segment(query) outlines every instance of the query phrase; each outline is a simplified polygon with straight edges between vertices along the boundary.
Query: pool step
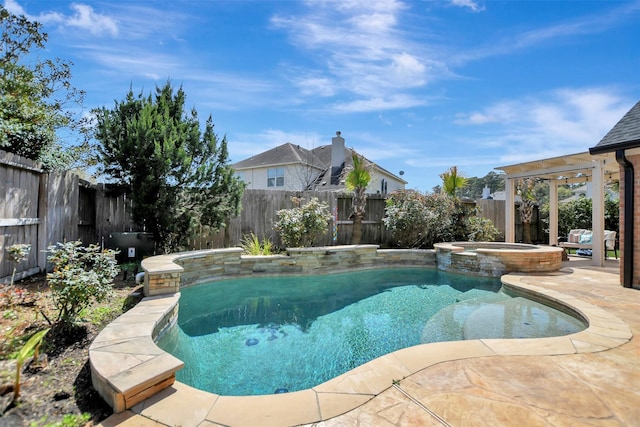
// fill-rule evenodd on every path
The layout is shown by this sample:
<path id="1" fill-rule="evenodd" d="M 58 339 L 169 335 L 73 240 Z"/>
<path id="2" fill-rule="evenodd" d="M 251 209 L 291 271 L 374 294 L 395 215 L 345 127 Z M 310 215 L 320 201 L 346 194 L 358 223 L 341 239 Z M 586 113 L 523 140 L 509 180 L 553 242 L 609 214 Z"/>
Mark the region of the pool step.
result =
<path id="1" fill-rule="evenodd" d="M 493 294 L 484 297 L 465 300 L 444 308 L 428 320 L 423 329 L 421 339 L 422 343 L 462 340 L 500 338 L 539 338 L 553 336 L 560 336 L 579 331 L 584 327 L 580 321 L 562 313 L 553 311 L 541 304 L 522 297 L 508 298 L 501 294 Z"/>
<path id="2" fill-rule="evenodd" d="M 560 336 L 575 332 L 582 329 L 581 322 L 559 312 L 551 311 L 548 307 L 526 298 L 518 297 L 484 305 L 469 314 L 463 328 L 463 339 L 510 338 L 540 338 L 552 336 Z"/>
<path id="3" fill-rule="evenodd" d="M 480 307 L 488 303 L 492 303 L 503 300 L 508 297 L 502 294 L 487 294 L 480 296 L 470 293 L 466 293 L 459 296 L 459 302 L 445 307 L 439 311 L 427 321 L 423 329 L 421 340 L 422 343 L 463 340 L 464 339 L 464 327 L 468 317 L 476 310 Z"/>

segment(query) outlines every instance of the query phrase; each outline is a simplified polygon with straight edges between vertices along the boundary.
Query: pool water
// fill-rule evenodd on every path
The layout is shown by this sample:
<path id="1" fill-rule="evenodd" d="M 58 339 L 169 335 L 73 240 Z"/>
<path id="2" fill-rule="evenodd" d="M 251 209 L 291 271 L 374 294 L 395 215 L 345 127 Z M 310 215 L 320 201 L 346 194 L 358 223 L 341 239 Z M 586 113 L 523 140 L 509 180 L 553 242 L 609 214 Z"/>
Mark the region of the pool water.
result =
<path id="1" fill-rule="evenodd" d="M 523 298 L 513 298 L 500 291 L 500 280 L 449 274 L 438 270 L 410 268 L 360 271 L 319 276 L 269 277 L 223 280 L 182 289 L 177 327 L 172 328 L 157 342 L 161 348 L 185 362 L 185 368 L 177 372 L 177 379 L 196 388 L 223 395 L 256 395 L 295 391 L 313 387 L 378 357 L 396 350 L 424 343 L 467 339 L 558 336 L 578 332 L 586 327 L 581 321 L 559 311 Z"/>

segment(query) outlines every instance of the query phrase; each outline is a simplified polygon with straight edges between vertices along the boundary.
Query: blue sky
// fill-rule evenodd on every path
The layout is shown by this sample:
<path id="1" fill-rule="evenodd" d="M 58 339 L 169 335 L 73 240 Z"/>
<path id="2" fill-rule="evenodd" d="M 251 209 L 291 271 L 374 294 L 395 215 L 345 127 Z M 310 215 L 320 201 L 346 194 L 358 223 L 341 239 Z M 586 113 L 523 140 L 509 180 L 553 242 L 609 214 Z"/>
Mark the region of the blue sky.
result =
<path id="1" fill-rule="evenodd" d="M 454 165 L 466 176 L 483 176 L 498 166 L 585 151 L 596 143 L 640 98 L 640 1 L 523 1 L 439 0 L 405 1 L 384 0 L 254 1 L 180 0 L 78 1 L 4 0 L 5 8 L 41 22 L 49 36 L 46 55 L 73 61 L 74 86 L 86 91 L 85 109 L 108 106 L 124 97 L 129 88 L 147 93 L 169 80 L 185 89 L 188 107 L 196 107 L 202 122 L 211 113 L 219 136 L 227 136 L 232 163 L 289 141 L 307 148 L 328 144 L 339 129 L 347 145 L 394 173 L 404 170 L 408 188 L 426 191 L 441 183 L 439 174 Z"/>

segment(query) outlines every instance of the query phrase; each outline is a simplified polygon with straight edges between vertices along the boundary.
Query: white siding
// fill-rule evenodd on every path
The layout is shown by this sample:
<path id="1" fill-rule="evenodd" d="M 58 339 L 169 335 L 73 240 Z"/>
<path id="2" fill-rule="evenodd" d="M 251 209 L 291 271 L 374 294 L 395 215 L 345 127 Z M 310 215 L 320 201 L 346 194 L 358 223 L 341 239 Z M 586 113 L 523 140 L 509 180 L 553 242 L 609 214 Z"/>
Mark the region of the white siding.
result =
<path id="1" fill-rule="evenodd" d="M 318 169 L 306 167 L 299 165 L 275 165 L 267 167 L 237 170 L 237 172 L 242 178 L 247 185 L 247 189 L 266 190 L 277 190 L 300 191 L 304 190 L 305 186 L 316 177 L 321 171 Z M 285 167 L 284 187 L 268 187 L 268 170 L 277 167 Z"/>

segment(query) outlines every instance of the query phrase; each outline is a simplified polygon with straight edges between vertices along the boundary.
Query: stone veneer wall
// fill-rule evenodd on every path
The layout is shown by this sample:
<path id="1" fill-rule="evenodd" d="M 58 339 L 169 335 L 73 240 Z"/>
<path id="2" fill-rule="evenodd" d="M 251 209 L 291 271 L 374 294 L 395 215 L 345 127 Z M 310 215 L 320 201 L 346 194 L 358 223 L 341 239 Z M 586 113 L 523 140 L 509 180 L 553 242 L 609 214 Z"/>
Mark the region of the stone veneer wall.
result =
<path id="1" fill-rule="evenodd" d="M 560 270 L 562 263 L 562 248 L 494 242 L 477 244 L 465 242 L 456 242 L 452 243 L 440 243 L 435 245 L 437 269 L 444 271 L 488 277 L 500 277 L 505 274 L 513 272 L 546 272 Z"/>
<path id="2" fill-rule="evenodd" d="M 306 248 L 289 248 L 286 255 L 256 256 L 242 255 L 242 248 L 215 249 L 156 256 L 143 260 L 142 267 L 145 272 L 144 287 L 145 296 L 168 294 L 179 292 L 180 287 L 228 277 L 244 277 L 269 274 L 311 274 L 343 271 L 353 269 L 364 269 L 400 266 L 435 267 L 435 251 L 415 249 L 384 250 L 375 245 L 349 245 Z"/>

